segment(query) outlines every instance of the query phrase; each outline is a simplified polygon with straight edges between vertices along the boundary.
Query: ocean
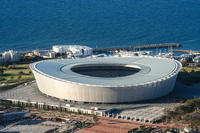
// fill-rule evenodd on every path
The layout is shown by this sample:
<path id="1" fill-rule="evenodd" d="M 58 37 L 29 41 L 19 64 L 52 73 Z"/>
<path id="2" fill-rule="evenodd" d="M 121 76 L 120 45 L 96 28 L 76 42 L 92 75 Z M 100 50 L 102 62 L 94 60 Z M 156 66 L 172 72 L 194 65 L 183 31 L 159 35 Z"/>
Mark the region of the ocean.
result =
<path id="1" fill-rule="evenodd" d="M 169 43 L 173 42 L 182 44 L 184 49 L 196 50 L 200 50 L 200 0 L 0 0 L 0 52 L 11 49 L 20 51 L 36 49 L 50 49 L 52 45 L 61 44 L 70 44 L 85 45 L 96 48 L 118 47 L 139 45 L 161 43 Z"/>

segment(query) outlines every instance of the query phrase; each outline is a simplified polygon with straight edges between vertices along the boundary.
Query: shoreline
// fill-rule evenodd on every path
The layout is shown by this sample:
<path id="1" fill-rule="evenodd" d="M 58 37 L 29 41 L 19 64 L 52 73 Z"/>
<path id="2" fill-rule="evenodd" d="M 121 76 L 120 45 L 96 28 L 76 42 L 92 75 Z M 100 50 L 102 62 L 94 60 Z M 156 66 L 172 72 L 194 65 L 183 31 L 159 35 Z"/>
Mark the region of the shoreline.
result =
<path id="1" fill-rule="evenodd" d="M 162 48 L 160 49 L 165 48 L 175 47 L 179 48 L 177 47 L 182 47 L 182 45 L 178 43 L 157 43 L 153 44 L 149 44 L 133 45 L 122 46 L 108 47 L 96 48 L 92 47 L 94 52 L 98 51 L 102 51 L 106 50 L 104 51 L 120 50 L 134 50 L 151 49 Z M 49 51 L 51 50 L 53 45 L 49 48 L 34 48 L 30 49 L 18 50 L 16 48 L 12 49 L 21 53 L 24 53 L 29 52 L 35 50 L 49 50 Z M 1 50 L 0 48 L 0 53 L 2 53 L 2 52 L 10 50 L 10 49 Z M 67 44 L 60 44 L 63 45 L 69 45 Z M 73 44 L 76 45 L 80 45 L 78 44 Z M 88 46 L 87 44 L 86 46 Z"/>
<path id="2" fill-rule="evenodd" d="M 98 48 L 90 47 L 93 48 L 93 52 L 102 52 L 102 53 L 106 52 L 120 50 L 131 51 L 140 50 L 138 51 L 146 50 L 150 49 L 148 50 L 164 49 L 168 49 L 169 52 L 182 53 L 200 53 L 200 50 L 196 49 L 197 48 L 189 49 L 185 48 L 184 45 L 183 45 L 179 43 L 157 43 L 153 44 L 149 44 L 135 45 L 133 45 L 118 46 L 112 47 L 114 46 Z M 46 51 L 52 51 L 52 45 L 51 47 L 37 48 L 26 49 L 22 50 L 17 50 L 16 48 L 12 48 L 1 50 L 0 48 L 0 53 L 2 53 L 6 51 L 11 50 L 11 49 L 19 52 L 20 53 L 27 53 L 35 50 Z M 177 49 L 169 49 L 171 48 L 179 48 Z M 69 45 L 67 44 L 60 44 L 63 45 Z M 184 49 L 179 49 L 181 47 Z"/>

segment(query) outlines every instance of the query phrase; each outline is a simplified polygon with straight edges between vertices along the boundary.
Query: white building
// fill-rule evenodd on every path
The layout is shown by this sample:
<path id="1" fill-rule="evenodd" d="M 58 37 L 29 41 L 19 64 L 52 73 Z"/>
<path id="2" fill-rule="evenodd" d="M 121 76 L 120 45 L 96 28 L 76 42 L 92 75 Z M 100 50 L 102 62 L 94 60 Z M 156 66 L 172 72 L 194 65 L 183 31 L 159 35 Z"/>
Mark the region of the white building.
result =
<path id="1" fill-rule="evenodd" d="M 49 52 L 48 54 L 49 58 L 55 58 L 56 54 L 55 52 Z"/>
<path id="2" fill-rule="evenodd" d="M 21 54 L 16 51 L 10 50 L 9 49 L 10 57 L 10 58 L 12 62 L 19 61 L 21 57 Z"/>
<path id="3" fill-rule="evenodd" d="M 7 51 L 3 53 L 2 56 L 5 62 L 6 61 L 10 61 L 10 53 Z"/>
<path id="4" fill-rule="evenodd" d="M 54 45 L 52 48 L 54 52 L 62 54 L 65 54 L 70 52 L 75 56 L 85 56 L 92 55 L 92 53 L 93 49 L 87 46 L 73 45 Z"/>
<path id="5" fill-rule="evenodd" d="M 193 62 L 198 63 L 200 63 L 200 56 L 198 56 L 194 58 L 193 61 Z"/>
<path id="6" fill-rule="evenodd" d="M 2 55 L 3 61 L 7 61 L 6 62 L 8 61 L 15 62 L 20 60 L 21 56 L 21 54 L 16 51 L 10 50 L 9 51 L 5 51 Z"/>
<path id="7" fill-rule="evenodd" d="M 35 50 L 31 53 L 33 53 L 33 55 L 42 57 L 43 58 L 55 58 L 56 54 L 56 52 L 48 50 Z"/>
<path id="8" fill-rule="evenodd" d="M 49 50 L 34 50 L 33 53 L 34 55 L 42 57 L 44 56 L 48 56 Z"/>
<path id="9" fill-rule="evenodd" d="M 39 56 L 40 56 L 40 54 L 39 50 L 34 50 L 33 53 L 34 55 Z"/>

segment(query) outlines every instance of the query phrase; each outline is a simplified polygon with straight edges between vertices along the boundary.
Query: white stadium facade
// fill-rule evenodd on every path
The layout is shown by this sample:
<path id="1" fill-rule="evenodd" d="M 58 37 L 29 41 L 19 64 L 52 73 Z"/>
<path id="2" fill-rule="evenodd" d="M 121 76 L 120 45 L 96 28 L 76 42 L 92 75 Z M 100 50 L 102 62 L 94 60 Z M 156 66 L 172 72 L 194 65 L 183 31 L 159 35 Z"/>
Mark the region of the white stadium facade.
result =
<path id="1" fill-rule="evenodd" d="M 144 57 L 136 56 L 134 57 L 115 57 L 93 58 L 71 59 L 63 59 L 45 60 L 31 64 L 30 67 L 32 70 L 36 80 L 39 90 L 43 93 L 49 96 L 55 97 L 61 99 L 72 101 L 84 102 L 107 103 L 120 103 L 140 101 L 157 98 L 165 95 L 169 93 L 173 90 L 176 80 L 178 73 L 182 67 L 181 63 L 177 61 L 172 59 L 153 57 L 148 56 Z"/>

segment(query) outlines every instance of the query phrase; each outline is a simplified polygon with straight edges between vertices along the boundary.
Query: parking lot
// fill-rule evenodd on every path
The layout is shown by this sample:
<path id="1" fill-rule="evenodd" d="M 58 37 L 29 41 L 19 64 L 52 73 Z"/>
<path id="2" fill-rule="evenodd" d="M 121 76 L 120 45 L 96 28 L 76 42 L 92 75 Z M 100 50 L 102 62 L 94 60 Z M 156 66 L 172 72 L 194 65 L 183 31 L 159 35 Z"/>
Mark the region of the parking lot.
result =
<path id="1" fill-rule="evenodd" d="M 138 107 L 140 108 L 135 108 L 123 110 L 118 110 L 111 113 L 113 114 L 111 114 L 113 118 L 117 118 L 131 120 L 145 122 L 151 122 L 151 123 L 157 120 L 163 116 L 164 112 L 164 108 L 160 107 L 154 107 L 150 106 L 150 107 L 147 106 L 142 108 Z"/>
<path id="2" fill-rule="evenodd" d="M 62 125 L 57 124 L 59 123 L 51 122 L 47 121 L 47 122 L 40 120 L 27 120 L 25 121 L 19 121 L 19 122 L 8 125 L 7 127 L 1 130 L 0 131 L 3 132 L 12 132 L 19 133 L 17 132 L 24 133 L 43 133 L 50 130 L 53 130 L 60 127 Z"/>

